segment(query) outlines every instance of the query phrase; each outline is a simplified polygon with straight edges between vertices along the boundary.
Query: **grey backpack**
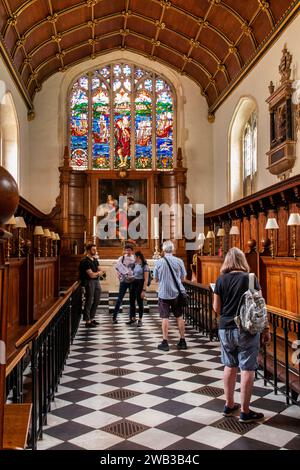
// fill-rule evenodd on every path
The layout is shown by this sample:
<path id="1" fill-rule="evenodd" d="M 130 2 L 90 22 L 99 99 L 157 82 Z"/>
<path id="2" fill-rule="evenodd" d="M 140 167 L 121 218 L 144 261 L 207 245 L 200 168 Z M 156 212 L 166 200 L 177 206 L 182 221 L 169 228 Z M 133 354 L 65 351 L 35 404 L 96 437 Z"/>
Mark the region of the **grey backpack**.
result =
<path id="1" fill-rule="evenodd" d="M 248 332 L 253 335 L 260 333 L 265 329 L 268 324 L 268 318 L 265 300 L 254 288 L 254 279 L 255 277 L 253 273 L 249 273 L 249 287 L 247 291 L 242 295 L 240 302 L 237 315 L 234 319 L 238 327 L 243 330 Z"/>

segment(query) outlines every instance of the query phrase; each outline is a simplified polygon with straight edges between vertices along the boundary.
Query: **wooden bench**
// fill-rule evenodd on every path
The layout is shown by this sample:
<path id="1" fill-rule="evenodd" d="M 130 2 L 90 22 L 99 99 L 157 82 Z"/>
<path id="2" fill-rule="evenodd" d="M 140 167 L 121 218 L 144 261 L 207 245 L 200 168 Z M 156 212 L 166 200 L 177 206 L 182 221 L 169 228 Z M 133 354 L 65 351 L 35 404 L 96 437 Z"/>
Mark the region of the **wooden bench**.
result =
<path id="1" fill-rule="evenodd" d="M 4 404 L 4 425 L 3 448 L 5 450 L 22 450 L 27 447 L 27 443 L 29 428 L 31 417 L 32 403 L 25 403 L 23 404 Z"/>

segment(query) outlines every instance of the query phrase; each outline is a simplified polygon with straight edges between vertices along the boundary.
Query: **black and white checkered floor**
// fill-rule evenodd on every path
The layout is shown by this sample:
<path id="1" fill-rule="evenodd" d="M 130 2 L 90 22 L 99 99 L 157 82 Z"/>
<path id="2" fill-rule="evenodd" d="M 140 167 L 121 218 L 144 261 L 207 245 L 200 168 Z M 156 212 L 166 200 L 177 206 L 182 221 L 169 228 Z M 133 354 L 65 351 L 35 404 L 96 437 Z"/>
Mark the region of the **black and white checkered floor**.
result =
<path id="1" fill-rule="evenodd" d="M 262 424 L 240 424 L 237 418 L 223 418 L 221 413 L 224 405 L 223 368 L 220 362 L 218 343 L 213 343 L 187 326 L 188 351 L 177 351 L 176 346 L 178 336 L 175 322 L 171 321 L 170 342 L 170 351 L 163 353 L 156 348 L 161 339 L 161 329 L 157 309 L 152 309 L 146 314 L 141 328 L 126 325 L 127 317 L 123 312 L 118 325 L 112 325 L 108 308 L 102 300 L 103 306 L 98 311 L 97 318 L 101 325 L 94 329 L 86 329 L 82 323 L 75 338 L 48 421 L 43 437 L 38 443 L 38 449 L 67 450 L 133 450 L 137 449 L 152 450 L 257 449 L 300 449 L 300 406 L 286 407 L 284 395 L 274 395 L 271 388 L 264 385 L 262 380 L 256 381 L 252 399 L 252 410 L 264 412 L 265 420 Z M 239 402 L 239 385 L 237 383 L 235 401 Z"/>

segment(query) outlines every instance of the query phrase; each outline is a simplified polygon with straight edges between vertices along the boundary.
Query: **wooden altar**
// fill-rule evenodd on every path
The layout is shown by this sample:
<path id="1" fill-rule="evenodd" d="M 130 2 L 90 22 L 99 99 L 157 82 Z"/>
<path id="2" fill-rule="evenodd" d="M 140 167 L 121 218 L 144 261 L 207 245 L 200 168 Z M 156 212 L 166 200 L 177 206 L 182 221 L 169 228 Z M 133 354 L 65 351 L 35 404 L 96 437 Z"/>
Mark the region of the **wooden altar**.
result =
<path id="1" fill-rule="evenodd" d="M 123 173 L 117 170 L 88 170 L 82 171 L 71 168 L 69 161 L 68 149 L 66 148 L 64 158 L 64 164 L 60 169 L 60 195 L 57 202 L 56 223 L 60 226 L 62 265 L 67 269 L 66 262 L 68 265 L 70 254 L 84 254 L 85 232 L 86 234 L 86 243 L 95 241 L 93 234 L 93 219 L 96 215 L 99 204 L 103 202 L 103 192 L 105 188 L 117 187 L 119 193 L 124 193 L 128 185 L 134 186 L 134 183 L 141 188 L 142 195 L 141 200 L 148 207 L 148 238 L 141 244 L 137 243 L 137 248 L 142 250 L 147 259 L 152 258 L 155 248 L 155 241 L 151 237 L 151 229 L 153 222 L 153 216 L 150 209 L 152 204 L 179 204 L 182 208 L 186 200 L 186 173 L 187 169 L 182 166 L 182 159 L 181 150 L 178 149 L 176 168 L 170 171 L 130 169 Z M 123 246 L 121 240 L 107 247 L 107 241 L 96 238 L 98 252 L 101 259 L 116 259 L 122 252 Z M 186 255 L 185 246 L 185 240 L 175 240 L 175 232 L 176 225 L 175 214 L 171 213 L 170 218 L 170 238 L 174 241 L 177 255 L 185 259 Z"/>

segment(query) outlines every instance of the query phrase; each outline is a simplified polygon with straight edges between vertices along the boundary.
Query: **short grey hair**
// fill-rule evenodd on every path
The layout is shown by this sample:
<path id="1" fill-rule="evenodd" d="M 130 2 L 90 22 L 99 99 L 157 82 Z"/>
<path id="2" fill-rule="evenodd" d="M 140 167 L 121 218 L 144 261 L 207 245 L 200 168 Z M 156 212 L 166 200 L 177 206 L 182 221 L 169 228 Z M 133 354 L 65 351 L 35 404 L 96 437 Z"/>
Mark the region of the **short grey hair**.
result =
<path id="1" fill-rule="evenodd" d="M 175 247 L 174 246 L 173 242 L 170 240 L 168 240 L 163 243 L 162 250 L 166 253 L 171 253 L 173 252 Z"/>

